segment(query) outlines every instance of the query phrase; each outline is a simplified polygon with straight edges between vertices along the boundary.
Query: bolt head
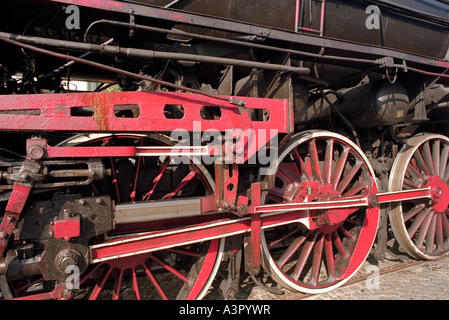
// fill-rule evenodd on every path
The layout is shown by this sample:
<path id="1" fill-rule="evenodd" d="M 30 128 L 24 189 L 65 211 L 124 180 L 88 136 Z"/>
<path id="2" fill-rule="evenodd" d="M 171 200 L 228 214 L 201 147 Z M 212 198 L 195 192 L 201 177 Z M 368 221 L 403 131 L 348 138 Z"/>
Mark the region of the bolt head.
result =
<path id="1" fill-rule="evenodd" d="M 30 158 L 36 160 L 42 159 L 44 157 L 45 153 L 44 149 L 41 146 L 35 145 L 29 148 L 27 153 Z"/>

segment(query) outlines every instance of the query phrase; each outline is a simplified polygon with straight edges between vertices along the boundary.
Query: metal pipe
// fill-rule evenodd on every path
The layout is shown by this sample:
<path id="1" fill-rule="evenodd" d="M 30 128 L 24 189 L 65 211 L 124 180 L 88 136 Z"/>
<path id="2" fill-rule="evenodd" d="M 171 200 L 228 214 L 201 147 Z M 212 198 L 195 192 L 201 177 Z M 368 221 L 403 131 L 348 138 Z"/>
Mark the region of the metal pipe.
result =
<path id="1" fill-rule="evenodd" d="M 339 109 L 335 107 L 334 103 L 331 102 L 327 96 L 327 94 L 334 94 L 339 100 L 343 98 L 342 97 L 341 93 L 331 90 L 325 93 L 322 89 L 321 91 L 322 97 L 324 98 L 331 108 L 331 110 L 335 112 L 341 119 L 352 133 L 356 143 L 360 148 L 361 146 L 360 141 L 356 130 L 355 129 L 354 125 L 347 119 Z"/>
<path id="2" fill-rule="evenodd" d="M 52 77 L 57 74 L 62 72 L 63 71 L 68 68 L 76 62 L 73 61 L 69 61 L 60 67 L 55 69 L 47 74 L 39 78 L 38 82 L 41 81 L 43 81 Z M 80 56 L 79 58 L 85 58 L 92 54 L 92 53 L 93 52 L 89 51 Z M 102 44 L 109 44 L 113 42 L 113 38 L 112 38 L 107 41 Z"/>
<path id="3" fill-rule="evenodd" d="M 277 71 L 292 72 L 301 75 L 310 75 L 310 68 L 293 67 L 281 65 L 251 61 L 226 58 L 181 53 L 165 52 L 132 48 L 122 48 L 118 46 L 92 44 L 61 40 L 23 36 L 4 32 L 0 32 L 0 37 L 3 38 L 25 43 L 36 45 L 50 46 L 62 49 L 88 51 L 96 52 L 102 54 L 109 54 L 115 56 L 122 56 L 145 59 L 159 59 L 180 60 L 207 63 L 229 65 Z"/>
<path id="4" fill-rule="evenodd" d="M 373 65 L 378 65 L 380 64 L 378 60 L 332 56 L 328 56 L 320 54 L 316 54 L 297 50 L 279 47 L 275 47 L 247 41 L 223 38 L 204 35 L 177 30 L 172 29 L 172 30 L 136 24 L 131 25 L 130 23 L 103 19 L 102 20 L 98 20 L 90 24 L 85 33 L 84 38 L 84 42 L 86 42 L 87 35 L 94 26 L 98 24 L 104 24 L 119 27 L 133 28 L 137 30 L 143 30 L 153 32 L 169 34 L 195 38 L 210 41 L 215 41 L 234 45 L 243 46 L 264 50 L 289 53 L 291 54 L 318 60 L 328 60 L 352 63 L 357 63 Z"/>
<path id="5" fill-rule="evenodd" d="M 121 74 L 129 77 L 141 80 L 148 81 L 172 88 L 176 90 L 187 91 L 209 97 L 215 99 L 229 102 L 229 103 L 240 107 L 244 106 L 245 102 L 241 100 L 234 97 L 224 97 L 220 96 L 210 95 L 199 90 L 192 89 L 187 87 L 181 86 L 168 82 L 156 79 L 150 76 L 138 74 L 92 61 L 83 59 L 81 58 L 63 54 L 48 50 L 40 48 L 27 44 L 8 38 L 2 37 L 0 33 L 0 40 L 20 47 L 40 53 L 55 57 L 62 59 L 74 61 L 80 63 L 105 70 L 115 73 Z"/>

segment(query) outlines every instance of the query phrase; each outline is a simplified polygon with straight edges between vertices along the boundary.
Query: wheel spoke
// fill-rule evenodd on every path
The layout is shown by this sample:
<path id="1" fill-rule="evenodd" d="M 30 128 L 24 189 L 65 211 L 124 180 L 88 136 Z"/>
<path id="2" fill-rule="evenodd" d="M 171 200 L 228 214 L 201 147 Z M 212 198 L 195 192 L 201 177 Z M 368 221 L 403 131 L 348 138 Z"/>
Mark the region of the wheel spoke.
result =
<path id="1" fill-rule="evenodd" d="M 338 183 L 339 185 L 340 179 L 347 161 L 348 156 L 350 151 L 350 147 L 344 146 L 342 151 L 340 155 L 340 158 L 332 178 L 333 189 L 337 189 Z"/>
<path id="2" fill-rule="evenodd" d="M 300 169 L 302 176 L 305 180 L 309 181 L 313 175 L 307 167 L 300 155 L 297 149 L 293 149 L 292 152 L 293 157 L 297 165 L 298 169 Z"/>
<path id="3" fill-rule="evenodd" d="M 421 250 L 422 247 L 425 239 L 428 233 L 429 229 L 432 219 L 433 215 L 434 215 L 432 211 L 429 211 L 419 229 L 418 236 L 415 243 L 417 247 Z"/>
<path id="4" fill-rule="evenodd" d="M 197 169 L 192 171 L 185 177 L 183 179 L 175 188 L 173 191 L 165 195 L 162 199 L 171 199 L 177 195 L 179 191 L 181 191 L 189 182 L 195 178 L 198 173 Z"/>
<path id="5" fill-rule="evenodd" d="M 419 149 L 414 153 L 414 157 L 416 161 L 418 167 L 421 173 L 423 173 L 427 176 L 431 175 L 430 174 L 430 173 L 419 150 Z"/>
<path id="6" fill-rule="evenodd" d="M 369 188 L 369 184 L 365 181 L 362 181 L 360 178 L 352 187 L 352 188 L 342 194 L 347 197 L 348 197 L 356 195 L 360 193 L 364 190 L 368 188 Z"/>
<path id="7" fill-rule="evenodd" d="M 447 144 L 445 144 L 442 149 L 440 157 L 440 162 L 439 175 L 444 181 L 444 175 L 445 177 L 447 163 L 449 156 L 449 145 Z"/>
<path id="8" fill-rule="evenodd" d="M 316 181 L 320 181 L 322 180 L 322 176 L 320 167 L 320 163 L 315 139 L 312 139 L 309 143 L 308 145 L 309 149 L 309 153 L 311 157 L 312 165 L 312 172 L 313 176 Z"/>
<path id="9" fill-rule="evenodd" d="M 333 152 L 334 150 L 334 140 L 330 138 L 327 142 L 326 147 L 324 164 L 323 173 L 324 177 L 323 178 L 325 183 L 331 183 L 332 173 Z"/>
<path id="10" fill-rule="evenodd" d="M 144 202 L 146 200 L 150 200 L 155 191 L 156 188 L 158 184 L 161 180 L 163 175 L 167 168 L 171 160 L 171 157 L 167 156 L 159 169 L 159 170 L 155 178 L 154 178 L 149 190 L 145 195 L 143 198 Z"/>
<path id="11" fill-rule="evenodd" d="M 81 285 L 91 277 L 97 270 L 102 269 L 100 268 L 106 265 L 102 263 L 101 263 L 99 264 L 98 264 L 92 268 L 84 274 L 83 275 L 80 280 L 80 285 Z"/>
<path id="12" fill-rule="evenodd" d="M 436 224 L 438 215 L 437 214 L 433 214 L 430 223 L 426 236 L 426 253 L 430 254 L 433 252 L 435 239 L 436 231 Z"/>
<path id="13" fill-rule="evenodd" d="M 425 219 L 431 210 L 431 208 L 427 208 L 427 209 L 422 211 L 417 215 L 412 224 L 408 230 L 409 237 L 412 238 Z"/>
<path id="14" fill-rule="evenodd" d="M 428 140 L 423 146 L 423 151 L 422 149 L 424 161 L 430 175 L 434 175 L 435 173 L 434 167 L 433 164 L 432 155 L 431 157 L 430 143 Z"/>
<path id="15" fill-rule="evenodd" d="M 404 179 L 404 184 L 403 188 L 406 189 L 414 189 L 419 188 L 419 186 L 413 183 L 413 181 L 409 179 L 405 178 Z"/>
<path id="16" fill-rule="evenodd" d="M 268 243 L 267 244 L 269 248 L 271 248 L 282 241 L 283 241 L 294 234 L 300 230 L 301 230 L 301 227 L 299 225 L 295 228 L 294 228 L 288 232 L 282 235 L 275 240 L 271 241 Z"/>
<path id="17" fill-rule="evenodd" d="M 308 234 L 310 233 L 306 233 L 306 234 L 296 238 L 289 246 L 284 252 L 277 262 L 277 265 L 282 268 L 285 264 L 291 257 L 303 244 L 307 238 Z"/>
<path id="18" fill-rule="evenodd" d="M 444 214 L 439 214 L 437 215 L 436 228 L 436 239 L 437 249 L 440 250 L 444 250 L 444 240 L 442 216 L 445 214 L 443 213 Z"/>
<path id="19" fill-rule="evenodd" d="M 421 184 L 424 180 L 424 179 L 412 163 L 410 163 L 407 167 L 407 172 L 410 176 L 411 177 L 411 181 L 419 181 Z"/>
<path id="20" fill-rule="evenodd" d="M 432 146 L 432 156 L 433 162 L 434 174 L 438 176 L 440 175 L 440 140 L 435 140 Z"/>
<path id="21" fill-rule="evenodd" d="M 448 214 L 448 210 L 446 210 L 446 212 L 441 215 L 442 221 L 442 225 L 444 233 L 449 237 L 449 223 L 447 215 Z"/>
<path id="22" fill-rule="evenodd" d="M 362 163 L 358 158 L 356 163 L 350 171 L 351 172 L 347 173 L 341 182 L 338 186 L 337 190 L 341 193 L 345 192 L 344 191 L 360 169 L 362 165 Z"/>
<path id="23" fill-rule="evenodd" d="M 135 294 L 136 300 L 141 300 L 140 290 L 139 288 L 137 276 L 136 271 L 135 269 L 132 269 L 132 287 Z"/>
<path id="24" fill-rule="evenodd" d="M 444 182 L 449 183 L 449 163 L 446 167 L 445 172 L 443 179 Z"/>
<path id="25" fill-rule="evenodd" d="M 114 300 L 118 300 L 119 299 L 122 282 L 124 271 L 123 269 L 117 269 L 117 273 L 114 286 L 112 299 Z"/>
<path id="26" fill-rule="evenodd" d="M 328 273 L 328 277 L 332 280 L 336 278 L 335 271 L 335 266 L 334 255 L 332 238 L 332 234 L 328 233 L 330 234 L 326 234 L 325 239 L 325 243 L 324 248 L 325 252 L 326 264 L 326 268 Z"/>
<path id="27" fill-rule="evenodd" d="M 109 158 L 110 162 L 111 170 L 113 179 L 112 182 L 112 184 L 114 187 L 116 195 L 116 200 L 119 205 L 121 202 L 121 196 L 119 186 L 119 182 L 118 180 L 116 171 L 114 161 L 112 157 Z"/>
<path id="28" fill-rule="evenodd" d="M 144 269 L 145 273 L 148 277 L 153 285 L 156 289 L 159 294 L 164 300 L 168 300 L 168 298 L 166 294 L 157 280 L 153 274 L 148 267 L 144 263 L 142 266 Z"/>
<path id="29" fill-rule="evenodd" d="M 150 255 L 149 257 L 163 267 L 168 271 L 177 277 L 181 280 L 187 283 L 189 283 L 189 279 L 180 272 L 171 266 L 169 264 L 153 255 Z"/>
<path id="30" fill-rule="evenodd" d="M 346 257 L 349 255 L 344 246 L 336 230 L 332 234 L 332 238 L 333 242 L 339 253 Z"/>
<path id="31" fill-rule="evenodd" d="M 130 196 L 130 201 L 134 203 L 135 201 L 136 194 L 139 177 L 141 164 L 142 158 L 143 157 L 139 156 L 136 161 L 136 169 L 134 175 L 133 183 L 132 186 L 132 190 Z M 145 139 L 140 139 L 140 146 L 143 146 L 144 140 Z"/>
<path id="32" fill-rule="evenodd" d="M 316 243 L 313 254 L 312 272 L 311 279 L 310 281 L 313 286 L 317 286 L 319 279 L 321 268 L 323 249 L 324 244 L 324 240 L 325 238 L 323 234 L 320 234 Z"/>
<path id="33" fill-rule="evenodd" d="M 347 230 L 342 226 L 341 225 L 338 228 L 338 232 L 339 230 L 343 237 L 350 239 L 351 240 L 355 239 L 354 238 L 354 236 Z"/>
<path id="34" fill-rule="evenodd" d="M 98 281 L 97 282 L 89 298 L 89 300 L 95 300 L 99 297 L 98 296 L 103 289 L 105 284 L 109 277 L 113 269 L 111 267 L 107 266 L 106 267 L 102 275 Z"/>
<path id="35" fill-rule="evenodd" d="M 180 254 L 190 256 L 196 258 L 200 258 L 200 254 L 196 252 L 194 252 L 190 250 L 181 249 L 171 248 L 172 249 L 167 249 L 171 252 Z"/>
<path id="36" fill-rule="evenodd" d="M 297 263 L 293 275 L 292 273 L 292 278 L 296 280 L 297 282 L 303 270 L 315 244 L 318 234 L 318 232 L 314 232 L 310 238 L 310 239 L 306 240 L 306 242 L 301 252 L 300 257 Z"/>
<path id="37" fill-rule="evenodd" d="M 403 217 L 404 221 L 405 222 L 406 222 L 412 218 L 422 210 L 425 208 L 425 204 L 420 204 L 411 209 L 406 213 L 405 213 Z"/>

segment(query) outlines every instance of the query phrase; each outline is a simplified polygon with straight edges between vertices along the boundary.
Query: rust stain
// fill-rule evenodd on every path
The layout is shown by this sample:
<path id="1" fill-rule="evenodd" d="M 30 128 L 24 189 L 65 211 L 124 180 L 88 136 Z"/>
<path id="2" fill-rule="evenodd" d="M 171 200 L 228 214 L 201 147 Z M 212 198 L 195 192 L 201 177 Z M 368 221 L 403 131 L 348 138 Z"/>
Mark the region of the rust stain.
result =
<path id="1" fill-rule="evenodd" d="M 70 115 L 70 108 L 66 105 L 61 104 L 57 104 L 57 107 L 53 110 L 53 114 L 61 114 Z"/>
<path id="2" fill-rule="evenodd" d="M 85 98 L 84 97 L 84 102 L 92 107 L 94 111 L 93 119 L 98 125 L 101 131 L 109 131 L 109 100 L 108 93 L 93 93 L 91 94 L 87 94 Z"/>

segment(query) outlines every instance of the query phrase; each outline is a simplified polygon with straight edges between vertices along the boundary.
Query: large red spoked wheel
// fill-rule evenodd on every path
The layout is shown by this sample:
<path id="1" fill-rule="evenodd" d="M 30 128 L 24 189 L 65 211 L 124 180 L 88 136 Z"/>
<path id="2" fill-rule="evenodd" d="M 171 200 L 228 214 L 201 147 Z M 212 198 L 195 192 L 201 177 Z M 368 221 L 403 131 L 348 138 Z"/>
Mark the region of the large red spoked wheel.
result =
<path id="1" fill-rule="evenodd" d="M 412 256 L 419 259 L 435 260 L 449 253 L 449 223 L 448 219 L 449 209 L 449 168 L 448 164 L 449 152 L 449 138 L 438 134 L 422 133 L 411 138 L 402 148 L 395 160 L 390 177 L 389 186 L 390 191 L 406 190 L 418 188 L 431 187 L 432 199 L 418 199 L 392 204 L 389 218 L 395 237 L 403 249 Z"/>
<path id="2" fill-rule="evenodd" d="M 323 218 L 327 216 L 327 222 L 322 221 L 314 228 L 308 228 L 302 223 L 291 221 L 279 226 L 265 230 L 262 234 L 262 246 L 264 265 L 272 277 L 281 285 L 291 290 L 308 293 L 321 293 L 334 289 L 347 281 L 355 274 L 367 257 L 375 239 L 379 220 L 379 208 L 346 208 L 340 211 L 317 210 L 309 214 Z M 307 131 L 294 136 L 289 144 L 280 152 L 274 186 L 265 196 L 265 203 L 287 203 L 293 201 L 307 202 L 328 200 L 361 195 L 377 191 L 373 170 L 363 153 L 352 141 L 341 135 L 324 131 Z"/>
<path id="3" fill-rule="evenodd" d="M 218 270 L 222 257 L 224 243 L 223 239 L 218 239 L 134 256 L 119 258 L 94 265 L 81 276 L 81 290 L 76 296 L 91 299 L 201 299 L 206 293 Z M 214 193 L 214 182 L 207 170 L 200 164 L 194 164 L 191 160 L 173 161 L 168 157 L 138 157 L 133 159 L 117 158 L 106 159 L 105 163 L 112 172 L 108 181 L 95 181 L 90 190 L 96 194 L 109 194 L 117 203 L 159 200 L 169 201 L 174 198 L 203 196 Z M 109 135 L 97 137 L 78 137 L 64 144 L 91 146 L 99 145 L 118 146 L 128 145 L 147 146 L 170 145 L 171 141 L 167 137 L 160 135 Z M 155 222 L 142 230 L 142 225 L 126 226 L 125 231 L 140 232 L 150 231 L 161 227 Z"/>

